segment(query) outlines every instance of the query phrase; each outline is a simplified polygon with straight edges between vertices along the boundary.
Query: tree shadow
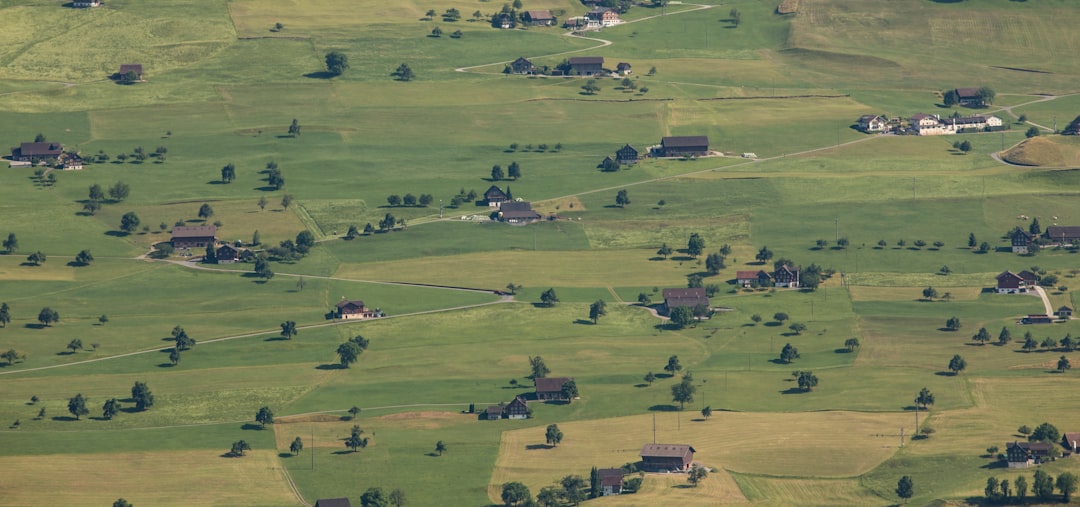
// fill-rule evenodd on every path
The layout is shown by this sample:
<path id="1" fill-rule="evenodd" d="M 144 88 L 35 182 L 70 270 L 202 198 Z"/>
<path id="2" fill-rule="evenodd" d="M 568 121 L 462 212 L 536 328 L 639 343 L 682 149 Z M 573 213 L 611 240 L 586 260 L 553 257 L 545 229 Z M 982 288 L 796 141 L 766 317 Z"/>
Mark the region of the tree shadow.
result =
<path id="1" fill-rule="evenodd" d="M 425 453 L 425 456 L 432 457 L 440 457 L 440 455 L 438 453 L 434 452 L 429 452 Z"/>
<path id="2" fill-rule="evenodd" d="M 782 323 L 780 322 L 774 321 L 764 322 L 764 326 L 769 327 L 778 327 L 782 325 Z"/>
<path id="3" fill-rule="evenodd" d="M 332 454 L 337 455 L 341 455 L 352 454 L 358 451 L 352 451 L 351 449 L 347 449 L 345 450 L 341 450 L 332 452 Z"/>
<path id="4" fill-rule="evenodd" d="M 850 350 L 846 348 L 836 348 L 838 349 L 834 349 L 834 353 L 839 354 L 846 354 L 853 353 L 853 350 Z"/>
<path id="5" fill-rule="evenodd" d="M 526 450 L 542 450 L 553 449 L 554 446 L 547 444 L 531 444 L 526 446 Z"/>
<path id="6" fill-rule="evenodd" d="M 336 76 L 336 74 L 326 71 L 317 71 L 304 74 L 303 73 L 303 77 L 314 79 L 324 79 L 322 80 L 330 79 Z"/>
<path id="7" fill-rule="evenodd" d="M 106 231 L 104 234 L 111 237 L 126 237 L 130 235 L 130 233 L 124 231 L 120 231 L 110 230 L 111 231 Z"/>
<path id="8" fill-rule="evenodd" d="M 54 416 L 50 418 L 54 421 L 65 422 L 77 421 L 78 419 L 75 418 L 70 416 Z"/>
<path id="9" fill-rule="evenodd" d="M 645 388 L 650 386 L 650 384 L 646 383 L 639 383 L 634 385 L 635 388 Z"/>
<path id="10" fill-rule="evenodd" d="M 166 363 L 159 363 L 156 367 L 163 368 L 172 368 L 177 366 L 177 365 L 170 362 Z"/>
<path id="11" fill-rule="evenodd" d="M 291 341 L 286 338 L 281 336 L 273 336 L 268 338 L 264 339 L 265 342 L 278 341 Z M 265 281 L 262 282 L 265 283 Z"/>
<path id="12" fill-rule="evenodd" d="M 810 392 L 803 389 L 799 387 L 793 387 L 785 390 L 779 391 L 780 393 L 785 395 L 800 394 L 804 394 Z"/>
<path id="13" fill-rule="evenodd" d="M 278 457 L 284 459 L 296 457 L 296 455 L 295 455 L 290 452 L 279 452 Z"/>
<path id="14" fill-rule="evenodd" d="M 254 431 L 260 431 L 264 429 L 262 425 L 255 423 L 246 423 L 241 426 L 241 430 Z"/>
<path id="15" fill-rule="evenodd" d="M 23 326 L 28 329 L 42 329 L 46 328 L 46 326 L 42 324 L 38 323 L 28 323 Z"/>
<path id="16" fill-rule="evenodd" d="M 669 404 L 659 404 L 648 407 L 648 411 L 669 412 L 674 412 L 679 411 L 679 407 Z"/>
<path id="17" fill-rule="evenodd" d="M 573 321 L 573 323 L 579 325 L 594 325 L 594 322 L 590 320 L 586 319 L 577 319 Z"/>
<path id="18" fill-rule="evenodd" d="M 934 373 L 937 376 L 943 376 L 950 377 L 957 376 L 957 374 L 950 371 L 939 371 Z"/>
<path id="19" fill-rule="evenodd" d="M 327 363 L 325 364 L 321 364 L 315 367 L 315 369 L 320 370 L 336 370 L 347 369 L 340 364 L 332 363 Z"/>

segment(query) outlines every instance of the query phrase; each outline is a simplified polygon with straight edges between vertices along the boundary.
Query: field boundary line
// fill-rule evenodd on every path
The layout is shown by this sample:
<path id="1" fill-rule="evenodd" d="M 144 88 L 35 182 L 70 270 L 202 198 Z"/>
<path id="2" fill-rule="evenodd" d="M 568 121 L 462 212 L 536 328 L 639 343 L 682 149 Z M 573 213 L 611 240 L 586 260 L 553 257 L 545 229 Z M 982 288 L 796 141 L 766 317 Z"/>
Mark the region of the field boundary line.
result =
<path id="1" fill-rule="evenodd" d="M 280 468 L 289 488 L 298 499 L 299 503 L 305 507 L 312 507 L 312 505 L 305 500 L 299 491 L 292 478 L 287 468 L 283 463 Z"/>

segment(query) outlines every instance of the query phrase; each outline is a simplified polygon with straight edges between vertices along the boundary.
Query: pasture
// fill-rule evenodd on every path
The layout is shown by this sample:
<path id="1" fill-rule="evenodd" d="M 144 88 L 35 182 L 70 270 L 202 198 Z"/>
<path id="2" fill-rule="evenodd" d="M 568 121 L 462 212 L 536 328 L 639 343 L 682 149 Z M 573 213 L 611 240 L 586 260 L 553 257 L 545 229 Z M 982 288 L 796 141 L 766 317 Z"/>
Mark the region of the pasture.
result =
<path id="1" fill-rule="evenodd" d="M 17 359 L 0 361 L 0 464 L 12 477 L 0 490 L 9 505 L 106 503 L 122 496 L 136 505 L 299 505 L 330 496 L 356 499 L 368 487 L 405 490 L 410 505 L 487 506 L 498 502 L 502 483 L 521 480 L 535 493 L 564 476 L 635 461 L 657 420 L 657 440 L 692 444 L 700 462 L 718 470 L 696 489 L 679 474 L 649 475 L 637 495 L 588 501 L 596 505 L 892 505 L 899 476 L 915 478 L 914 504 L 951 504 L 980 496 L 988 475 L 1014 480 L 1020 472 L 995 469 L 983 450 L 1018 439 L 1017 427 L 1049 421 L 1072 432 L 1074 372 L 1057 372 L 1058 357 L 1080 358 L 1064 346 L 1022 350 L 1024 333 L 1060 341 L 1080 323 L 1021 326 L 1018 317 L 1044 311 L 1037 297 L 992 294 L 997 273 L 1030 269 L 1059 278 L 1047 291 L 1053 307 L 1076 304 L 1076 250 L 1049 248 L 1029 257 L 1011 254 L 1005 232 L 1032 224 L 1080 225 L 1074 139 L 1047 135 L 1023 143 L 1026 124 L 1000 132 L 936 137 L 863 135 L 851 126 L 861 114 L 984 113 L 1061 128 L 1078 115 L 1075 29 L 1080 10 L 1067 0 L 961 2 L 801 0 L 797 15 L 775 15 L 775 3 L 742 0 L 631 8 L 623 24 L 575 38 L 556 26 L 493 30 L 485 19 L 502 5 L 483 1 L 189 0 L 161 7 L 120 0 L 92 9 L 65 8 L 43 0 L 5 0 L 0 9 L 9 29 L 0 35 L 0 136 L 9 148 L 41 135 L 103 162 L 38 177 L 33 168 L 0 169 L 0 240 L 14 233 L 19 244 L 0 257 L 0 301 L 9 305 L 11 320 L 0 327 L 0 351 L 15 350 Z M 143 258 L 153 244 L 169 240 L 171 226 L 217 223 L 219 239 L 266 250 L 309 230 L 319 241 L 304 259 L 270 262 L 273 280 L 254 278 L 252 264 L 208 265 Z M 574 376 L 582 397 L 569 404 L 533 403 L 529 421 L 479 421 L 469 411 L 532 393 L 528 358 L 541 355 L 554 376 Z M 502 74 L 505 63 L 524 56 L 537 65 L 556 65 L 571 56 L 604 56 L 606 68 L 628 61 L 632 88 L 613 77 L 598 79 L 596 95 L 582 92 L 583 79 Z M 713 292 L 714 316 L 680 330 L 636 304 L 641 293 L 660 305 L 662 288 L 683 287 L 694 274 Z M 641 151 L 671 135 L 707 135 L 718 157 L 644 160 L 615 172 L 600 172 L 599 162 L 628 142 Z M 778 259 L 834 271 L 817 291 L 735 288 L 736 271 L 770 269 Z M 492 210 L 481 201 L 450 205 L 460 192 L 481 194 L 494 184 L 556 219 L 519 227 L 486 221 Z M 944 107 L 941 90 L 985 84 L 998 91 L 993 106 L 979 110 Z M 388 318 L 341 323 L 326 314 L 343 296 L 385 311 Z M 899 448 L 900 436 L 917 432 L 910 400 L 925 386 L 937 399 L 919 421 L 937 432 Z M 681 412 L 670 392 L 679 379 L 662 368 L 676 354 L 697 392 Z M 87 215 L 88 188 L 128 183 L 131 195 Z M 575 0 L 524 0 L 523 10 L 550 9 L 561 21 L 589 10 Z M 379 223 L 388 213 L 407 222 L 403 229 L 343 239 L 348 227 Z M 371 343 L 348 369 L 339 365 L 337 346 L 360 334 Z M 123 63 L 143 63 L 146 81 L 124 87 L 107 79 Z M 128 396 L 134 382 L 146 382 L 157 398 L 150 410 L 137 411 Z M 198 341 L 175 365 L 169 359 L 177 324 Z M 351 67 L 336 78 L 323 72 L 327 51 L 346 53 Z M 821 382 L 809 393 L 797 389 L 791 371 L 812 370 Z M 543 427 L 556 422 L 567 436 L 557 448 L 543 448 Z M 432 195 L 428 206 L 393 206 L 389 195 Z M 492 165 L 521 164 L 521 178 L 492 180 Z M 354 454 L 343 443 L 354 424 L 371 440 Z M 509 282 L 522 287 L 511 297 L 422 285 L 504 290 Z M 732 252 L 712 275 L 703 259 L 726 244 Z M 268 185 L 264 168 L 276 162 L 287 182 L 280 190 Z M 261 406 L 273 408 L 276 423 L 260 430 L 253 417 Z M 68 414 L 68 400 L 77 393 L 87 398 L 88 415 Z M 242 459 L 221 456 L 240 438 L 253 447 Z M 1073 459 L 1044 465 L 1051 475 L 1080 470 Z M 990 155 L 1011 148 L 1008 156 L 1043 167 L 1003 165 Z M 61 320 L 46 327 L 36 319 L 43 306 L 58 310 Z M 707 243 L 700 257 L 684 251 L 695 232 Z M 969 363 L 959 376 L 945 373 L 954 353 Z M 389 74 L 405 62 L 416 79 L 396 82 Z M 138 214 L 136 231 L 119 232 L 121 215 Z M 296 321 L 298 336 L 280 340 L 280 322 Z M 535 305 L 546 288 L 558 291 L 555 307 Z M 588 304 L 605 300 L 607 313 L 592 323 Z M 123 409 L 107 420 L 101 406 L 115 397 Z M 788 364 L 778 358 L 789 342 L 800 354 Z M 86 267 L 71 262 L 85 248 L 96 258 Z M 985 346 L 971 340 L 981 326 L 993 335 Z M 991 248 L 981 254 L 967 246 L 970 234 Z M 236 180 L 221 182 L 224 165 L 235 164 Z M 950 298 L 923 301 L 926 286 Z M 941 329 L 955 315 L 963 324 L 957 332 Z M 763 246 L 775 254 L 764 264 L 754 259 Z M 26 257 L 39 250 L 48 260 L 36 267 Z M 296 436 L 305 443 L 298 456 L 288 450 Z M 162 147 L 167 157 L 133 157 Z M 196 215 L 205 202 L 215 213 L 204 220 Z M 456 22 L 441 17 L 453 7 L 463 14 Z M 993 344 L 1004 326 L 1013 341 Z M 303 133 L 285 135 L 294 117 Z M 614 204 L 621 189 L 632 202 Z M 951 146 L 969 140 L 968 154 Z"/>

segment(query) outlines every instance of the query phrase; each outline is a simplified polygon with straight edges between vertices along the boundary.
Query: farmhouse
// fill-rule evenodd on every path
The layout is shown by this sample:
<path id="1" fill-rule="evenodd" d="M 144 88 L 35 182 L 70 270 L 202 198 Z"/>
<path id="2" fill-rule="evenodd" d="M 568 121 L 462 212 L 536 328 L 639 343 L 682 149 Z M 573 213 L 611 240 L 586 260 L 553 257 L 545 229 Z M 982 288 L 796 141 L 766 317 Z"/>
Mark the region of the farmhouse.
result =
<path id="1" fill-rule="evenodd" d="M 1029 245 L 1032 243 L 1033 237 L 1031 234 L 1018 227 L 1009 234 L 1013 253 L 1022 254 L 1027 254 Z"/>
<path id="2" fill-rule="evenodd" d="M 71 5 L 76 8 L 84 8 L 97 7 L 101 5 L 101 0 L 74 0 Z"/>
<path id="3" fill-rule="evenodd" d="M 320 499 L 316 500 L 314 507 L 351 507 L 351 504 L 348 498 L 333 498 L 331 499 Z"/>
<path id="4" fill-rule="evenodd" d="M 772 281 L 771 275 L 767 272 L 763 270 L 754 271 L 738 271 L 736 275 L 736 285 L 743 287 L 765 287 L 771 285 Z"/>
<path id="5" fill-rule="evenodd" d="M 621 164 L 634 164 L 638 160 L 639 152 L 629 144 L 626 144 L 625 146 L 616 151 L 616 161 Z"/>
<path id="6" fill-rule="evenodd" d="M 793 288 L 799 288 L 799 268 L 788 265 L 781 265 L 773 273 L 774 287 Z"/>
<path id="7" fill-rule="evenodd" d="M 979 88 L 973 87 L 966 87 L 964 88 L 956 88 L 955 91 L 957 95 L 959 104 L 963 106 L 972 107 L 982 107 L 986 105 L 982 96 L 979 92 Z"/>
<path id="8" fill-rule="evenodd" d="M 1002 127 L 1003 123 L 1001 119 L 995 116 L 979 115 L 971 115 L 973 116 L 947 118 L 942 120 L 945 129 L 951 133 L 981 131 L 994 129 Z"/>
<path id="9" fill-rule="evenodd" d="M 552 26 L 556 24 L 556 19 L 552 14 L 550 10 L 529 10 L 524 13 L 522 17 L 525 23 L 534 26 Z"/>
<path id="10" fill-rule="evenodd" d="M 688 470 L 693 462 L 693 456 L 696 451 L 692 446 L 684 444 L 645 444 L 640 453 L 642 460 L 642 470 L 656 472 L 681 471 Z"/>
<path id="11" fill-rule="evenodd" d="M 619 62 L 616 67 L 616 72 L 624 76 L 628 75 L 632 73 L 632 68 L 630 63 L 624 62 Z"/>
<path id="12" fill-rule="evenodd" d="M 675 157 L 691 155 L 697 156 L 706 155 L 709 150 L 708 136 L 674 136 L 662 138 L 660 151 L 663 157 Z"/>
<path id="13" fill-rule="evenodd" d="M 500 220 L 509 223 L 529 223 L 540 219 L 542 216 L 531 208 L 531 203 L 523 201 L 518 201 L 514 202 L 504 202 L 500 207 L 499 216 Z"/>
<path id="14" fill-rule="evenodd" d="M 1076 241 L 1080 241 L 1080 226 L 1048 226 L 1044 234 L 1046 238 L 1059 244 L 1064 245 Z"/>
<path id="15" fill-rule="evenodd" d="M 512 29 L 515 25 L 514 16 L 512 16 L 508 13 L 502 13 L 497 15 L 493 18 L 492 25 L 499 28 L 504 29 Z"/>
<path id="16" fill-rule="evenodd" d="M 1070 320 L 1074 310 L 1070 307 L 1066 305 L 1060 307 L 1056 312 L 1057 318 L 1064 320 Z"/>
<path id="17" fill-rule="evenodd" d="M 217 243 L 216 233 L 217 227 L 212 225 L 210 226 L 177 226 L 173 228 L 171 242 L 173 247 L 177 249 L 203 247 Z"/>
<path id="18" fill-rule="evenodd" d="M 624 472 L 621 468 L 606 468 L 598 470 L 598 474 L 601 482 L 601 496 L 621 495 L 621 489 Z"/>
<path id="19" fill-rule="evenodd" d="M 132 71 L 136 76 L 136 80 L 142 80 L 143 74 L 143 69 L 142 64 L 121 64 L 117 76 L 123 76 Z"/>
<path id="20" fill-rule="evenodd" d="M 569 75 L 579 75 L 589 76 L 602 73 L 603 69 L 604 57 L 572 57 L 567 60 L 570 67 Z"/>
<path id="21" fill-rule="evenodd" d="M 944 134 L 944 130 L 941 125 L 939 115 L 933 115 L 922 113 L 914 114 L 910 119 L 910 127 L 919 135 L 937 135 Z"/>
<path id="22" fill-rule="evenodd" d="M 1032 287 L 1038 284 L 1039 278 L 1036 274 L 1031 271 L 1027 270 L 1023 270 L 1017 274 L 1023 279 L 1025 283 L 1028 287 Z"/>
<path id="23" fill-rule="evenodd" d="M 669 315 L 673 309 L 681 306 L 685 306 L 692 309 L 703 304 L 706 308 L 710 308 L 710 302 L 704 288 L 665 288 L 662 292 L 665 301 L 661 313 Z"/>
<path id="24" fill-rule="evenodd" d="M 998 294 L 1014 294 L 1027 292 L 1027 282 L 1019 275 L 1010 271 L 1005 271 L 996 277 L 997 282 L 996 289 Z"/>
<path id="25" fill-rule="evenodd" d="M 83 170 L 83 158 L 78 153 L 70 152 L 62 154 L 62 170 Z"/>
<path id="26" fill-rule="evenodd" d="M 484 194 L 484 198 L 489 207 L 499 208 L 508 199 L 507 195 L 497 186 L 492 185 Z"/>
<path id="27" fill-rule="evenodd" d="M 589 21 L 590 26 L 595 25 L 593 24 L 603 27 L 610 27 L 622 23 L 618 13 L 614 9 L 601 7 L 588 12 L 586 15 Z"/>
<path id="28" fill-rule="evenodd" d="M 483 414 L 485 420 L 500 420 L 503 416 L 504 411 L 504 407 L 500 404 L 501 405 L 492 405 L 488 407 Z"/>
<path id="29" fill-rule="evenodd" d="M 1078 453 L 1078 444 L 1080 444 L 1080 432 L 1064 432 L 1062 438 L 1062 445 L 1066 448 L 1070 450 L 1074 453 Z"/>
<path id="30" fill-rule="evenodd" d="M 1049 315 L 1043 314 L 1031 314 L 1021 319 L 1021 323 L 1026 325 L 1031 324 L 1053 324 L 1053 319 Z"/>
<path id="31" fill-rule="evenodd" d="M 371 318 L 376 316 L 376 312 L 365 308 L 365 303 L 361 300 L 346 300 L 344 299 L 335 305 L 335 318 L 345 320 Z"/>
<path id="32" fill-rule="evenodd" d="M 1043 459 L 1049 457 L 1054 444 L 1037 442 L 1015 442 L 1006 444 L 1006 455 L 1008 464 L 1008 468 L 1026 468 L 1033 464 L 1039 464 L 1043 462 Z"/>
<path id="33" fill-rule="evenodd" d="M 878 115 L 864 115 L 859 118 L 858 123 L 858 129 L 864 132 L 870 133 L 871 132 L 882 132 L 888 129 L 888 122 L 886 118 Z"/>
<path id="34" fill-rule="evenodd" d="M 550 400 L 559 401 L 570 401 L 563 393 L 563 385 L 574 379 L 571 377 L 542 377 L 534 379 L 535 389 L 537 400 L 546 401 Z"/>
<path id="35" fill-rule="evenodd" d="M 509 65 L 512 73 L 517 74 L 532 74 L 534 71 L 534 66 L 531 61 L 523 57 L 520 57 Z"/>
<path id="36" fill-rule="evenodd" d="M 45 160 L 58 158 L 63 152 L 62 147 L 60 143 L 46 142 L 22 142 L 18 148 L 12 148 L 11 153 L 11 160 L 16 161 L 31 162 L 36 163 Z"/>
<path id="37" fill-rule="evenodd" d="M 529 411 L 526 400 L 520 396 L 516 396 L 510 403 L 505 406 L 504 411 L 505 416 L 509 419 L 528 419 Z"/>

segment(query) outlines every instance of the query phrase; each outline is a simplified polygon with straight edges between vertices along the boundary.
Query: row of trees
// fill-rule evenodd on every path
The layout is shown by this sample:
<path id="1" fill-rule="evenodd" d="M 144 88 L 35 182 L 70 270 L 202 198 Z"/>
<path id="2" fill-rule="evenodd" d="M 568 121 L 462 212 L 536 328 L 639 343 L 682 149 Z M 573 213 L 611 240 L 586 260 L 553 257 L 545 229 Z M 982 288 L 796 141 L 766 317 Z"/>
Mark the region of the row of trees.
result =
<path id="1" fill-rule="evenodd" d="M 411 207 L 415 206 L 428 207 L 433 201 L 433 196 L 430 194 L 421 194 L 419 198 L 415 195 L 407 192 L 403 197 L 396 194 L 388 195 L 387 200 L 388 204 L 393 207 L 403 206 L 407 206 Z"/>
<path id="2" fill-rule="evenodd" d="M 1049 502 L 1055 499 L 1054 489 L 1061 493 L 1061 498 L 1064 503 L 1070 503 L 1072 495 L 1080 485 L 1080 477 L 1071 472 L 1065 472 L 1059 475 L 1056 480 L 1042 469 L 1035 471 L 1030 486 L 1032 495 L 1040 502 Z M 1026 502 L 1029 486 L 1027 478 L 1019 475 L 1011 486 L 1008 479 L 999 480 L 995 477 L 988 477 L 984 491 L 984 495 L 989 502 L 1007 504 L 1016 502 L 1022 504 Z"/>
<path id="3" fill-rule="evenodd" d="M 519 150 L 519 148 L 523 151 L 527 152 L 534 151 L 534 146 L 531 144 L 526 144 L 522 147 L 517 142 L 509 144 L 507 152 L 515 152 Z M 535 151 L 540 152 L 545 152 L 549 150 L 549 145 L 545 143 L 536 144 Z M 563 150 L 563 145 L 560 143 L 556 143 L 552 148 L 552 152 L 557 152 Z"/>
<path id="4" fill-rule="evenodd" d="M 154 405 L 154 397 L 150 389 L 144 382 L 136 381 L 131 390 L 131 399 L 135 404 L 136 411 L 144 411 L 150 408 Z M 80 393 L 68 400 L 67 409 L 78 421 L 82 416 L 90 414 L 87 405 L 87 399 Z M 120 402 L 114 398 L 109 398 L 102 407 L 103 419 L 110 420 L 119 413 L 122 407 Z M 42 409 L 40 417 L 44 417 L 44 409 Z"/>
<path id="5" fill-rule="evenodd" d="M 507 167 L 505 173 L 501 166 L 497 164 L 492 167 L 491 172 L 491 181 L 499 181 L 505 179 L 518 180 L 522 175 L 520 166 L 516 161 L 512 161 Z"/>
<path id="6" fill-rule="evenodd" d="M 118 181 L 107 190 L 103 189 L 99 184 L 95 183 L 89 187 L 87 200 L 83 202 L 83 212 L 88 215 L 93 215 L 102 208 L 104 204 L 113 203 L 117 203 L 127 198 L 130 193 L 130 188 L 128 184 Z M 106 191 L 109 198 L 107 201 L 106 197 Z"/>

